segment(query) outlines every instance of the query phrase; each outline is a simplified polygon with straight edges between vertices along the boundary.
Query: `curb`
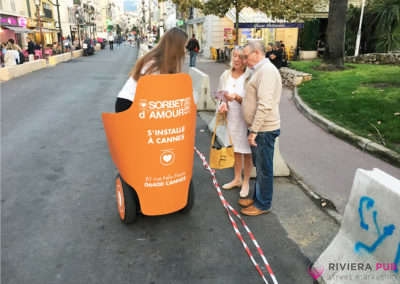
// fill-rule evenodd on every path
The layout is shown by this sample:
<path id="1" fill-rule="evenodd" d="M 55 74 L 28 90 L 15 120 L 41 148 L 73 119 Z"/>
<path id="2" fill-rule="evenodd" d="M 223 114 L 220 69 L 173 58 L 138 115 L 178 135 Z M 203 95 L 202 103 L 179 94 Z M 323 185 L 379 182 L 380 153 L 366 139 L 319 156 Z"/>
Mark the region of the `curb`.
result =
<path id="1" fill-rule="evenodd" d="M 333 202 L 329 200 L 324 198 L 308 186 L 290 165 L 288 165 L 288 166 L 290 170 L 290 178 L 292 178 L 295 183 L 298 184 L 303 191 L 316 205 L 317 206 L 330 217 L 340 226 L 343 218 L 343 216 L 338 213 Z"/>
<path id="2" fill-rule="evenodd" d="M 323 129 L 328 132 L 336 136 L 341 139 L 346 141 L 358 148 L 392 164 L 397 167 L 400 167 L 400 155 L 394 151 L 389 149 L 366 138 L 359 136 L 348 130 L 338 125 L 323 117 L 315 111 L 305 104 L 298 94 L 297 86 L 296 88 L 295 86 L 293 96 L 294 102 L 297 108 L 303 115 Z"/>

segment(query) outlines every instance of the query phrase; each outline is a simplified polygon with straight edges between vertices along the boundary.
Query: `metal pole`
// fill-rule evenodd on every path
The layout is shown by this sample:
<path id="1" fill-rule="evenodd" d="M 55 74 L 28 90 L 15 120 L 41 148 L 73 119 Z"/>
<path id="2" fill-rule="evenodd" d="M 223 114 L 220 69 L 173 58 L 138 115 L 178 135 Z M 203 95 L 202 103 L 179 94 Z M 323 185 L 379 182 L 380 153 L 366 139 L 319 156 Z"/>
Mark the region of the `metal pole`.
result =
<path id="1" fill-rule="evenodd" d="M 149 23 L 150 31 L 149 38 L 152 33 L 151 18 L 151 6 L 152 0 L 149 0 Z"/>
<path id="2" fill-rule="evenodd" d="M 81 42 L 80 29 L 80 25 L 78 22 L 78 41 L 79 39 L 78 44 L 80 50 L 81 47 Z"/>
<path id="3" fill-rule="evenodd" d="M 56 0 L 56 2 L 58 17 L 59 28 L 60 34 L 60 40 L 62 51 L 63 54 L 64 52 L 64 47 L 62 39 L 63 37 L 62 29 L 61 24 L 60 13 L 59 8 L 60 4 L 59 6 L 59 2 L 60 1 Z"/>
<path id="4" fill-rule="evenodd" d="M 42 57 L 43 59 L 45 55 L 44 50 L 45 50 L 44 47 L 44 41 L 42 29 L 42 25 L 40 15 L 40 6 L 41 2 L 40 0 L 39 5 L 37 5 L 37 13 L 39 26 L 40 32 L 41 41 L 42 49 Z"/>
<path id="5" fill-rule="evenodd" d="M 361 37 L 362 26 L 363 16 L 364 14 L 365 0 L 363 0 L 362 3 L 360 19 L 358 32 L 357 35 L 355 50 L 355 52 L 354 56 L 358 56 L 359 54 L 359 49 Z"/>

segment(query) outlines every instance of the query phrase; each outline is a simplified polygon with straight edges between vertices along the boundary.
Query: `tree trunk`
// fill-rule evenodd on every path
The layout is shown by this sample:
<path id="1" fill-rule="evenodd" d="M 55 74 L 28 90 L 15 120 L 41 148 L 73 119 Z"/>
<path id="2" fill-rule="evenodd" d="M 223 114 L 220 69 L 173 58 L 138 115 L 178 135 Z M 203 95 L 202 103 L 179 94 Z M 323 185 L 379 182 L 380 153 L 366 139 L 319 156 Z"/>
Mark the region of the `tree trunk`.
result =
<path id="1" fill-rule="evenodd" d="M 344 51 L 345 37 L 346 19 L 346 15 L 348 0 L 330 0 L 327 33 L 327 42 L 324 60 L 327 64 L 332 64 L 340 68 L 344 68 Z"/>
<path id="2" fill-rule="evenodd" d="M 235 40 L 235 45 L 239 45 L 239 41 L 238 43 L 239 37 L 239 13 L 240 13 L 238 0 L 236 1 L 235 2 L 235 8 L 236 16 L 235 31 L 236 35 Z"/>

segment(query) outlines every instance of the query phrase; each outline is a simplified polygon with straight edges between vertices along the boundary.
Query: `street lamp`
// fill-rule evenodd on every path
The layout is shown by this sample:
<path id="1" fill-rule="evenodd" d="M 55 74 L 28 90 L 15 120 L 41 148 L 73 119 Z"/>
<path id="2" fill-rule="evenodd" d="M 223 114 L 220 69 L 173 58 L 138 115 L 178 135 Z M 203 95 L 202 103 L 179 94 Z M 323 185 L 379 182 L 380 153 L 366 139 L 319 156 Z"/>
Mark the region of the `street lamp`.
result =
<path id="1" fill-rule="evenodd" d="M 37 9 L 37 14 L 38 24 L 40 29 L 40 33 L 42 49 L 42 56 L 44 59 L 44 42 L 42 29 L 42 25 L 40 16 L 40 12 L 41 0 L 35 0 L 35 4 Z"/>
<path id="2" fill-rule="evenodd" d="M 363 0 L 362 3 L 360 19 L 358 32 L 357 34 L 355 50 L 355 55 L 353 56 L 357 56 L 359 55 L 359 51 L 361 36 L 362 25 L 364 12 L 365 2 L 365 0 Z"/>
<path id="3" fill-rule="evenodd" d="M 76 22 L 77 20 L 78 32 L 78 46 L 80 50 L 81 47 L 81 43 L 80 28 L 80 15 L 78 9 L 75 14 Z"/>

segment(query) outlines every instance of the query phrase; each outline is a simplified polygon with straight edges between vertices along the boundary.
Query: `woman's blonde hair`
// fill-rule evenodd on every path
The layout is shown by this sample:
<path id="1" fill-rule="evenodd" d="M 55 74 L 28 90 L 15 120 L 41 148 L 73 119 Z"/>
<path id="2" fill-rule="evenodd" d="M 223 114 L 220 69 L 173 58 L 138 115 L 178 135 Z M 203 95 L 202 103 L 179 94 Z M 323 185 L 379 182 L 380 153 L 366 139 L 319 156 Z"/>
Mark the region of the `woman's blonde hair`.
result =
<path id="1" fill-rule="evenodd" d="M 6 49 L 9 50 L 15 50 L 15 48 L 13 44 L 9 42 L 8 42 L 6 46 Z"/>
<path id="2" fill-rule="evenodd" d="M 232 50 L 231 54 L 231 58 L 230 65 L 231 71 L 235 71 L 233 64 L 233 53 L 235 52 L 239 52 L 239 57 L 242 57 L 243 52 L 243 48 L 239 46 L 235 46 Z M 246 69 L 246 66 L 244 65 L 243 71 L 247 70 Z"/>
<path id="3" fill-rule="evenodd" d="M 142 75 L 150 74 L 158 70 L 162 74 L 167 74 L 180 73 L 185 54 L 185 45 L 188 37 L 185 31 L 178 28 L 172 28 L 165 33 L 161 38 L 158 44 L 146 54 L 139 59 L 131 72 L 131 75 L 137 82 Z M 151 65 L 145 70 L 144 74 L 141 73 L 144 66 L 149 63 L 151 61 Z"/>

